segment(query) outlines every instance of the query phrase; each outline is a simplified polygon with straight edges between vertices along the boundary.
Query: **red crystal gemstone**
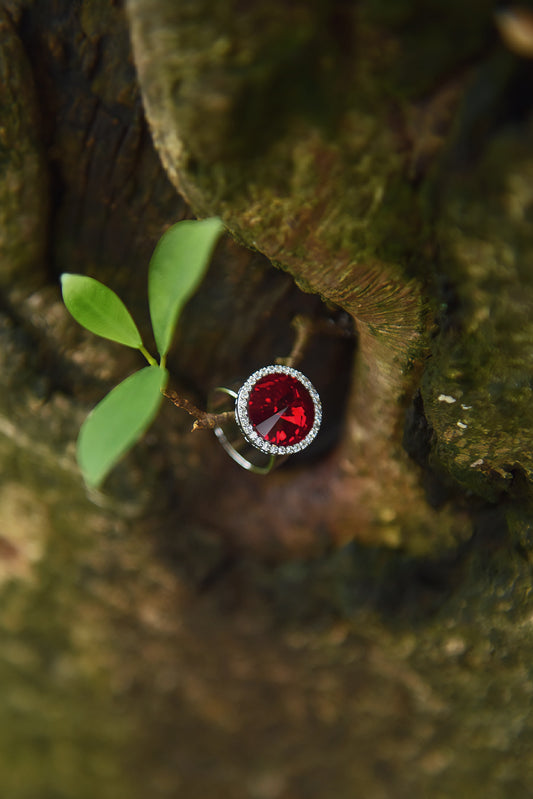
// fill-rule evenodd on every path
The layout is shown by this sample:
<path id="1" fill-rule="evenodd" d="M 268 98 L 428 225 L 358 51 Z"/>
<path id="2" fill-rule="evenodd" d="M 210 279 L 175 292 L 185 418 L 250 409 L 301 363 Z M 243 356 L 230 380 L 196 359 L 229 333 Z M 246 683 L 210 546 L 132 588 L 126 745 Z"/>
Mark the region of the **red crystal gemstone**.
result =
<path id="1" fill-rule="evenodd" d="M 283 373 L 273 373 L 260 378 L 253 387 L 250 393 L 248 403 L 248 414 L 250 422 L 262 438 L 272 444 L 280 446 L 289 446 L 296 445 L 303 441 L 313 427 L 315 415 L 314 402 L 307 388 L 294 376 Z"/>

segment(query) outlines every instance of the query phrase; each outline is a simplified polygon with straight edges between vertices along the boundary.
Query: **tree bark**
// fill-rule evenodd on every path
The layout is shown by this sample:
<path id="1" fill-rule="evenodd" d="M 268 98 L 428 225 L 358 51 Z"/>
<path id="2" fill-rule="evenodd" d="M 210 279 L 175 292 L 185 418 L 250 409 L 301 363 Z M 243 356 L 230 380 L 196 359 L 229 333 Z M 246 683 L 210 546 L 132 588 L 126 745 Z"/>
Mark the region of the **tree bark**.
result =
<path id="1" fill-rule="evenodd" d="M 288 8 L 258 1 L 240 9 L 214 11 L 209 2 L 192 9 L 159 0 L 131 0 L 129 7 L 136 60 L 153 135 L 169 176 L 199 214 L 220 213 L 234 233 L 292 275 L 298 284 L 342 308 L 354 318 L 359 340 L 344 440 L 321 482 L 328 485 L 332 502 L 313 508 L 313 516 L 336 542 L 356 539 L 400 546 L 419 553 L 443 550 L 469 537 L 472 528 L 443 496 L 438 508 L 423 486 L 429 470 L 459 483 L 462 488 L 492 499 L 519 483 L 531 484 L 529 386 L 530 293 L 527 267 L 526 195 L 513 195 L 514 212 L 507 210 L 510 183 L 529 185 L 523 176 L 525 154 L 504 128 L 527 100 L 511 100 L 530 72 L 497 41 L 489 3 L 478 3 L 473 19 L 471 9 L 437 5 L 434 19 L 423 19 L 407 2 L 390 14 L 371 2 L 356 6 L 297 3 Z M 424 473 L 407 457 L 402 446 L 406 406 L 417 425 L 429 431 L 423 444 Z M 525 299 L 513 313 L 509 287 L 519 280 Z M 520 421 L 515 436 L 507 422 L 511 402 Z M 519 251 L 503 255 L 508 242 L 520 240 Z M 307 513 L 310 492 L 304 486 L 301 516 Z M 271 498 L 266 502 L 281 508 L 284 500 Z M 420 442 L 408 441 L 407 448 L 415 451 Z M 522 404 L 515 386 L 524 386 Z M 419 374 L 430 354 L 430 367 Z"/>
<path id="2" fill-rule="evenodd" d="M 531 784 L 531 552 L 533 544 L 531 375 L 533 282 L 529 265 L 532 246 L 531 62 L 509 51 L 499 38 L 489 2 L 434 2 L 430 13 L 415 2 L 206 2 L 71 0 L 4 0 L 0 5 L 0 381 L 0 637 L 0 785 L 10 799 L 219 796 L 225 799 L 289 799 L 293 797 L 503 797 L 527 795 Z M 301 367 L 322 393 L 326 421 L 314 448 L 265 478 L 246 473 L 230 462 L 210 431 L 190 432 L 191 419 L 168 402 L 153 429 L 96 494 L 86 495 L 75 464 L 74 443 L 81 420 L 106 390 L 139 365 L 136 354 L 82 332 L 62 307 L 57 280 L 62 271 L 87 272 L 119 292 L 150 342 L 145 285 L 150 250 L 169 223 L 193 215 L 220 215 L 228 228 L 204 284 L 182 317 L 171 357 L 172 387 L 203 407 L 211 388 L 241 378 L 291 352 L 294 316 L 305 314 L 346 334 L 314 336 Z"/>

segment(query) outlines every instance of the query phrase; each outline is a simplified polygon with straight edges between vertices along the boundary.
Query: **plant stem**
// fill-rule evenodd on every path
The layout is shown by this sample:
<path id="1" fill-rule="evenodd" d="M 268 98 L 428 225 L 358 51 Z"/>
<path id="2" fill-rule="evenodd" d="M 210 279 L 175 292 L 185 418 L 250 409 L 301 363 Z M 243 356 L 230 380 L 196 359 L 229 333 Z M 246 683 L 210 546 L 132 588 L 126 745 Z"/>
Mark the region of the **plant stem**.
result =
<path id="1" fill-rule="evenodd" d="M 151 366 L 158 365 L 157 362 L 150 354 L 142 344 L 139 348 L 139 350 Z"/>
<path id="2" fill-rule="evenodd" d="M 171 401 L 175 406 L 184 410 L 196 419 L 193 425 L 193 430 L 204 429 L 212 429 L 235 417 L 234 411 L 230 411 L 216 414 L 203 411 L 198 408 L 186 398 L 180 396 L 173 390 L 166 389 L 162 391 L 163 395 Z"/>
<path id="3" fill-rule="evenodd" d="M 276 359 L 276 363 L 294 368 L 301 360 L 314 332 L 315 323 L 314 320 L 303 315 L 298 315 L 292 321 L 292 326 L 295 331 L 295 340 L 291 351 L 288 357 Z"/>
<path id="4" fill-rule="evenodd" d="M 353 330 L 329 320 L 320 319 L 316 319 L 303 315 L 296 315 L 292 321 L 292 326 L 295 331 L 295 339 L 289 356 L 282 358 L 277 358 L 275 363 L 287 366 L 295 367 L 300 363 L 313 336 L 319 333 L 344 337 L 348 336 L 353 337 Z"/>
<path id="5" fill-rule="evenodd" d="M 300 362 L 313 335 L 319 332 L 325 333 L 330 335 L 353 336 L 353 331 L 322 320 L 316 320 L 303 315 L 298 315 L 292 320 L 292 325 L 296 332 L 295 339 L 290 355 L 285 358 L 277 358 L 275 363 L 293 367 Z M 191 430 L 212 429 L 223 424 L 227 421 L 236 419 L 234 411 L 230 411 L 219 413 L 211 413 L 201 410 L 187 399 L 178 395 L 174 390 L 164 389 L 161 393 L 172 402 L 175 406 L 184 410 L 196 419 Z M 164 367 L 164 361 L 162 357 L 160 366 Z M 151 357 L 144 351 L 145 357 Z"/>

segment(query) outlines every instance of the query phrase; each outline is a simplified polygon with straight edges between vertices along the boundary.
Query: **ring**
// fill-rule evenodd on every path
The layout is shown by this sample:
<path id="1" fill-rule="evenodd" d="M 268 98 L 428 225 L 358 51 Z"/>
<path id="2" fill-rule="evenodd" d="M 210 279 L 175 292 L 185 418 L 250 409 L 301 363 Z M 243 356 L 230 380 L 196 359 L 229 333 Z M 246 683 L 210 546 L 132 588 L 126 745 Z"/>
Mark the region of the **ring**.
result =
<path id="1" fill-rule="evenodd" d="M 287 366 L 271 365 L 255 371 L 236 392 L 231 388 L 218 387 L 213 391 L 235 399 L 234 416 L 235 422 L 233 435 L 219 425 L 214 427 L 214 432 L 223 447 L 233 460 L 246 470 L 263 474 L 269 473 L 279 459 L 300 452 L 309 446 L 318 433 L 322 419 L 322 407 L 318 393 L 308 378 L 296 369 Z M 221 403 L 220 398 L 212 404 L 219 411 Z"/>

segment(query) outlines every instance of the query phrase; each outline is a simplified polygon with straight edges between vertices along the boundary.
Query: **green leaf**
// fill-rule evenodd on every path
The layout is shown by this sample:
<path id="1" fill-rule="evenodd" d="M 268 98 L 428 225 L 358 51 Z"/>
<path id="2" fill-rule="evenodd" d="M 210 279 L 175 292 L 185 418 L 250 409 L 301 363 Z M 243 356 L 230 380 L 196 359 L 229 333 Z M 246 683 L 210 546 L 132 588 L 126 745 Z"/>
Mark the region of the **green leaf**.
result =
<path id="1" fill-rule="evenodd" d="M 110 289 L 96 279 L 87 276 L 65 273 L 61 277 L 63 298 L 67 308 L 76 321 L 93 333 L 133 348 L 140 348 L 142 344 L 142 339 L 133 319 L 121 299 Z"/>
<path id="2" fill-rule="evenodd" d="M 161 391 L 165 387 L 168 377 L 167 371 L 157 366 L 148 366 L 131 375 L 117 386 L 94 408 L 81 427 L 77 444 L 77 459 L 85 481 L 89 486 L 96 487 L 101 483 L 115 464 L 143 434 L 155 418 L 162 399 Z"/>
<path id="3" fill-rule="evenodd" d="M 149 269 L 148 292 L 150 312 L 155 339 L 161 358 L 165 357 L 169 349 L 177 320 L 182 308 L 198 287 L 205 273 L 217 240 L 223 229 L 222 221 L 216 217 L 200 221 L 196 220 L 181 221 L 169 229 L 162 237 L 158 243 L 151 259 Z"/>

